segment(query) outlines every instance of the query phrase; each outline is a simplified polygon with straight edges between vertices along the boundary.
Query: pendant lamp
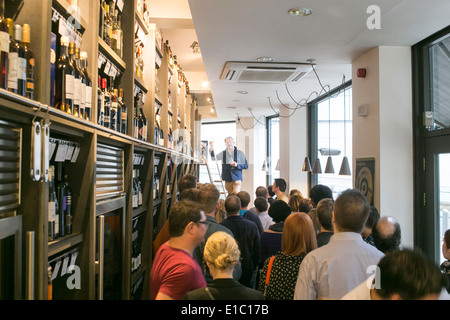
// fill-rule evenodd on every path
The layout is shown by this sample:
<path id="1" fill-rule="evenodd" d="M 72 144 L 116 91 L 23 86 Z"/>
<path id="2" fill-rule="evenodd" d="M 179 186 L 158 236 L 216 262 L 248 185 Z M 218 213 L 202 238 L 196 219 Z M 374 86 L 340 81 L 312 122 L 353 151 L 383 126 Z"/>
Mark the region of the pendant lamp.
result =
<path id="1" fill-rule="evenodd" d="M 314 167 L 312 173 L 318 174 L 322 173 L 321 164 L 320 165 L 320 160 L 318 157 L 315 161 Z"/>
<path id="2" fill-rule="evenodd" d="M 305 157 L 304 163 L 303 164 L 302 171 L 310 172 L 311 171 L 311 167 L 310 162 L 308 157 Z"/>
<path id="3" fill-rule="evenodd" d="M 351 175 L 351 173 L 348 159 L 346 155 L 346 105 L 345 101 L 346 88 L 344 88 L 344 155 L 339 173 L 339 175 Z M 344 77 L 344 84 L 345 82 L 345 75 Z"/>
<path id="4" fill-rule="evenodd" d="M 329 94 L 329 150 L 328 154 L 329 153 L 325 170 L 325 173 L 334 173 L 334 169 L 331 156 L 330 154 L 331 146 L 330 139 L 331 141 L 331 102 L 331 98 Z"/>
<path id="5" fill-rule="evenodd" d="M 278 159 L 275 169 L 275 170 L 279 171 L 280 169 L 280 159 Z"/>
<path id="6" fill-rule="evenodd" d="M 263 163 L 261 171 L 268 172 L 268 168 L 266 164 L 266 160 L 264 160 Z"/>

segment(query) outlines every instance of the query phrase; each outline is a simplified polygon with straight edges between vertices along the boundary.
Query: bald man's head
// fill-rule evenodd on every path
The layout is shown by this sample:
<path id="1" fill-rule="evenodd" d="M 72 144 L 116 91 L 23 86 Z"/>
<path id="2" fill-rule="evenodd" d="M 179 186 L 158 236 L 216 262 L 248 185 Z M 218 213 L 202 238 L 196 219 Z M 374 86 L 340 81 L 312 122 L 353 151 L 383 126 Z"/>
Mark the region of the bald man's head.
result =
<path id="1" fill-rule="evenodd" d="M 399 250 L 401 241 L 401 231 L 400 226 L 398 222 L 395 218 L 389 216 L 385 216 L 380 218 L 374 226 L 372 231 L 373 239 L 375 245 L 378 249 L 384 253 L 391 251 Z"/>

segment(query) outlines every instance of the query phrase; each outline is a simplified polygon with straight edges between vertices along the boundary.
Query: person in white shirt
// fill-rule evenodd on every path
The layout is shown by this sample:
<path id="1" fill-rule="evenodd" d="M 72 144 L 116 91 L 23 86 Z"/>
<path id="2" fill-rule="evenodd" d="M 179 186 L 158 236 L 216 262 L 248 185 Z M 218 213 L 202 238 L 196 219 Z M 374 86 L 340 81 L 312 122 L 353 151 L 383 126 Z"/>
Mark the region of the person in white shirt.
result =
<path id="1" fill-rule="evenodd" d="M 339 299 L 366 280 L 371 271 L 385 255 L 373 246 L 363 241 L 361 234 L 369 213 L 369 203 L 359 190 L 347 189 L 335 201 L 332 221 L 335 234 L 331 238 L 329 243 L 307 254 L 300 267 L 294 295 L 294 300 Z"/>
<path id="2" fill-rule="evenodd" d="M 345 295 L 341 300 L 442 300 L 449 300 L 448 293 L 445 288 L 445 283 L 438 266 L 426 258 L 419 252 L 409 249 L 404 249 L 397 251 L 392 251 L 382 258 L 371 276 L 357 287 Z"/>
<path id="3" fill-rule="evenodd" d="M 269 227 L 275 223 L 272 218 L 268 215 L 268 203 L 267 198 L 262 197 L 258 197 L 254 200 L 254 204 L 258 215 L 261 221 L 263 228 L 263 230 L 267 230 Z"/>

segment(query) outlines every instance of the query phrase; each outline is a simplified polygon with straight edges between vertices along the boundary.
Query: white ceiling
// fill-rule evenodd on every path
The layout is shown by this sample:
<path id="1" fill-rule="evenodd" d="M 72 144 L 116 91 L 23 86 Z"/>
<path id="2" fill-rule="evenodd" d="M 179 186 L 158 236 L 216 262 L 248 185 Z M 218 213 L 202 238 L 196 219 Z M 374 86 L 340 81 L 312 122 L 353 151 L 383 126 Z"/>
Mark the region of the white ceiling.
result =
<path id="1" fill-rule="evenodd" d="M 309 59 L 314 59 L 316 64 L 315 69 L 323 85 L 333 88 L 341 83 L 344 75 L 347 81 L 351 79 L 351 64 L 354 59 L 373 48 L 379 46 L 410 46 L 449 25 L 450 1 L 446 0 L 151 0 L 150 11 L 153 20 L 162 31 L 164 38 L 168 40 L 190 83 L 191 91 L 204 93 L 210 89 L 219 120 L 234 120 L 238 114 L 242 117 L 250 116 L 250 107 L 255 117 L 268 116 L 275 114 L 269 104 L 269 98 L 275 108 L 284 104 L 296 105 L 286 90 L 286 86 L 296 102 L 309 97 L 312 92 L 319 92 L 321 87 L 315 73 L 311 72 L 297 83 L 272 84 L 227 83 L 219 79 L 226 61 L 254 61 L 259 57 L 272 57 L 277 62 L 305 62 Z M 380 30 L 369 30 L 366 23 L 372 14 L 366 11 L 370 5 L 376 5 L 381 9 Z M 288 14 L 289 9 L 304 7 L 313 8 L 314 14 L 307 17 L 293 17 Z M 202 54 L 193 54 L 189 47 L 193 41 L 199 41 Z M 208 78 L 210 88 L 205 88 L 200 84 Z M 248 91 L 244 96 L 237 91 Z"/>

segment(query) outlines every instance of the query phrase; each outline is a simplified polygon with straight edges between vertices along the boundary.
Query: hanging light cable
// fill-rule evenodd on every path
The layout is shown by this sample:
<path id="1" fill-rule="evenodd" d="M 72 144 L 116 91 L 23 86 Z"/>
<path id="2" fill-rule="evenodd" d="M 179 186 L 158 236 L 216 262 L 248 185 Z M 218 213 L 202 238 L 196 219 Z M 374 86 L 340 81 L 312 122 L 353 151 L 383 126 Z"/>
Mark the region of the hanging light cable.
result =
<path id="1" fill-rule="evenodd" d="M 329 149 L 327 162 L 326 164 L 325 173 L 334 173 L 334 168 L 332 163 L 331 152 L 331 130 L 331 98 L 329 95 Z"/>

